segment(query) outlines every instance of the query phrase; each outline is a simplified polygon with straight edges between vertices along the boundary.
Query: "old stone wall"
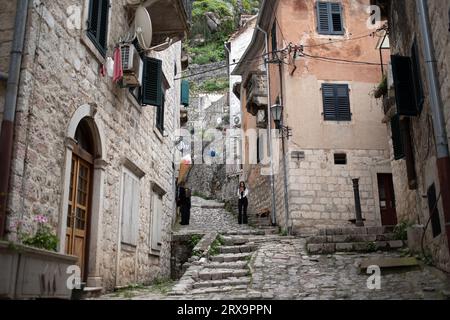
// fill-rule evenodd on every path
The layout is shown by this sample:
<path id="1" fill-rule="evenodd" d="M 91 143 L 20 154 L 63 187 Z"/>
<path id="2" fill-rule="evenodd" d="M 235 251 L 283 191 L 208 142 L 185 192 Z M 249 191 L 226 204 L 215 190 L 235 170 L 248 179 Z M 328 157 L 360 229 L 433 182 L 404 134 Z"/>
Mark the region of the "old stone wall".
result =
<path id="1" fill-rule="evenodd" d="M 186 71 L 186 75 L 190 76 L 189 81 L 197 84 L 201 84 L 207 80 L 216 79 L 227 78 L 228 76 L 227 64 L 224 60 L 219 62 L 202 65 L 190 65 L 189 69 Z"/>
<path id="2" fill-rule="evenodd" d="M 391 1 L 390 22 L 392 54 L 411 56 L 411 50 L 414 39 L 416 36 L 419 50 L 421 78 L 424 85 L 425 101 L 423 109 L 419 117 L 410 118 L 411 131 L 418 185 L 417 190 L 409 190 L 405 164 L 403 160 L 392 162 L 398 215 L 401 219 L 425 226 L 430 216 L 428 202 L 425 196 L 430 185 L 435 184 L 437 191 L 437 196 L 440 194 L 436 163 L 436 150 L 429 96 L 423 51 L 423 40 L 418 19 L 417 18 L 415 2 L 409 0 Z M 439 80 L 448 136 L 450 126 L 450 100 L 449 96 L 450 84 L 448 77 L 450 73 L 448 32 L 450 2 L 443 0 L 428 1 L 431 25 L 431 33 L 436 55 Z M 425 244 L 426 249 L 440 267 L 450 271 L 450 257 L 444 228 L 445 224 L 442 205 L 438 204 L 442 233 L 434 238 L 430 225 L 426 231 Z"/>
<path id="3" fill-rule="evenodd" d="M 164 134 L 155 127 L 156 107 L 141 107 L 127 91 L 114 84 L 110 78 L 102 76 L 99 71 L 103 62 L 83 30 L 69 28 L 67 9 L 71 6 L 77 6 L 86 14 L 88 1 L 63 0 L 59 1 L 32 1 L 20 88 L 15 135 L 14 159 L 12 167 L 9 226 L 11 231 L 19 220 L 29 221 L 33 213 L 43 213 L 49 215 L 55 230 L 64 229 L 66 221 L 62 221 L 60 212 L 64 212 L 62 194 L 66 174 L 65 159 L 66 151 L 65 140 L 70 120 L 79 107 L 88 104 L 96 106 L 95 120 L 101 127 L 101 143 L 105 152 L 102 157 L 106 164 L 104 184 L 99 187 L 103 193 L 100 200 L 102 210 L 91 214 L 100 216 L 101 225 L 98 243 L 99 247 L 97 259 L 98 274 L 104 279 L 101 284 L 106 290 L 136 282 L 147 283 L 156 277 L 170 276 L 170 230 L 173 218 L 173 160 L 172 139 L 177 125 L 180 101 L 180 84 L 175 80 L 174 70 L 180 70 L 181 43 L 177 43 L 164 52 L 151 54 L 163 61 L 163 71 L 170 87 L 166 94 Z M 140 183 L 138 242 L 137 247 L 127 247 L 120 244 L 120 214 L 122 171 L 127 161 L 144 173 Z M 167 193 L 163 200 L 163 212 L 161 217 L 162 247 L 159 253 L 151 250 L 150 241 L 152 234 L 152 187 L 156 184 Z M 113 1 L 110 13 L 108 56 L 112 54 L 115 43 L 128 29 L 124 7 L 126 1 Z M 1 0 L 1 8 L 11 8 L 11 1 Z M 10 19 L 4 19 L 2 14 L 1 25 Z"/>

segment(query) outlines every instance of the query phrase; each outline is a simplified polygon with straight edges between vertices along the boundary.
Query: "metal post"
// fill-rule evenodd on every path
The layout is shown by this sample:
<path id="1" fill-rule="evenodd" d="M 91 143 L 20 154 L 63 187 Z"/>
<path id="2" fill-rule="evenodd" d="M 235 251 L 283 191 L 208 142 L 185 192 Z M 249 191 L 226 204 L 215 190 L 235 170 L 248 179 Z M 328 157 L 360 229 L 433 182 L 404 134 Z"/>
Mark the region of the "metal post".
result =
<path id="1" fill-rule="evenodd" d="M 364 225 L 364 221 L 363 223 L 361 204 L 360 198 L 359 183 L 359 178 L 355 179 L 352 179 L 355 199 L 356 221 L 356 226 L 359 227 L 363 227 Z"/>

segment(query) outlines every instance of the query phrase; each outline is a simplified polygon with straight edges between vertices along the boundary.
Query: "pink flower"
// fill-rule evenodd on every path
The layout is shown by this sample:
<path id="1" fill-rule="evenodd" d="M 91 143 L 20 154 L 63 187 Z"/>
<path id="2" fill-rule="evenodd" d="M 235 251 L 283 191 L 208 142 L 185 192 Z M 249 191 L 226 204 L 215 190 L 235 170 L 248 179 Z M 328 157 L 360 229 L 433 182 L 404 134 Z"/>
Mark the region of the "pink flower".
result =
<path id="1" fill-rule="evenodd" d="M 42 224 L 46 224 L 48 221 L 46 217 L 42 215 L 37 215 L 35 219 L 36 222 L 37 220 L 37 222 Z"/>

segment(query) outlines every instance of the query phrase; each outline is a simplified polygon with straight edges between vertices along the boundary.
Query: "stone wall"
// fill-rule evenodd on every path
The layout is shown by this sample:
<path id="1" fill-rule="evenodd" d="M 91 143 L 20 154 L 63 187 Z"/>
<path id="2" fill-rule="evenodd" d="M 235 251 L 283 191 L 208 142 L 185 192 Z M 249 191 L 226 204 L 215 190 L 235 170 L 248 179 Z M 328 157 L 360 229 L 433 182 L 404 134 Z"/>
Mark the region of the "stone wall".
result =
<path id="1" fill-rule="evenodd" d="M 217 79 L 224 78 L 228 78 L 227 63 L 224 61 L 214 63 L 202 65 L 190 65 L 189 69 L 186 72 L 186 76 L 190 76 L 189 81 L 197 84 L 201 84 L 206 81 L 216 78 Z"/>
<path id="2" fill-rule="evenodd" d="M 9 228 L 12 232 L 17 221 L 21 220 L 30 221 L 32 213 L 43 213 L 49 215 L 55 230 L 65 230 L 66 222 L 61 218 L 64 211 L 62 195 L 67 172 L 66 161 L 66 138 L 71 118 L 82 105 L 93 105 L 96 113 L 92 115 L 101 133 L 99 139 L 104 152 L 101 156 L 105 175 L 104 183 L 98 186 L 100 194 L 98 210 L 91 215 L 100 221 L 97 245 L 97 256 L 91 256 L 90 261 L 95 259 L 95 275 L 102 278 L 101 286 L 108 290 L 135 282 L 150 283 L 156 276 L 170 276 L 170 231 L 174 215 L 173 200 L 173 163 L 172 137 L 178 124 L 180 99 L 180 84 L 175 79 L 174 69 L 180 70 L 181 43 L 176 43 L 166 51 L 151 55 L 163 60 L 163 70 L 170 87 L 166 93 L 165 131 L 163 136 L 155 127 L 156 107 L 140 107 L 126 89 L 120 89 L 110 78 L 101 76 L 99 71 L 102 63 L 84 31 L 68 28 L 67 21 L 67 7 L 74 5 L 79 6 L 86 13 L 88 1 L 63 0 L 47 2 L 32 1 L 29 14 L 29 27 L 27 33 L 24 62 L 22 70 L 15 131 L 15 142 L 11 181 L 11 195 L 9 201 Z M 131 163 L 145 174 L 140 183 L 140 199 L 138 243 L 136 247 L 127 247 L 120 244 L 120 214 L 122 171 L 126 163 Z M 160 254 L 150 249 L 152 217 L 152 188 L 156 184 L 167 193 L 163 198 L 162 231 L 162 246 Z M 115 43 L 128 29 L 124 7 L 126 0 L 112 2 L 110 18 L 108 55 L 112 54 Z M 12 7 L 11 1 L 1 0 L 0 7 Z M 10 19 L 4 19 L 2 14 L 1 25 Z M 60 236 L 65 237 L 65 231 Z"/>
<path id="3" fill-rule="evenodd" d="M 391 1 L 390 22 L 390 40 L 392 53 L 411 57 L 411 48 L 416 35 L 419 50 L 421 73 L 421 79 L 424 84 L 425 102 L 422 112 L 420 116 L 411 118 L 411 131 L 418 184 L 417 190 L 409 190 L 405 161 L 392 161 L 398 215 L 401 219 L 422 225 L 426 225 L 430 216 L 426 195 L 429 187 L 434 183 L 439 196 L 440 190 L 436 164 L 436 150 L 431 110 L 430 106 L 426 72 L 423 51 L 423 41 L 417 16 L 415 2 L 403 0 L 399 1 Z M 448 12 L 450 8 L 450 3 L 445 0 L 427 1 L 429 8 L 431 25 L 431 34 L 436 53 L 438 77 L 444 107 L 447 135 L 450 131 L 450 81 L 448 76 L 450 72 L 449 54 L 450 50 L 450 45 L 448 41 L 448 28 L 449 22 Z M 442 231 L 441 235 L 433 238 L 430 225 L 426 231 L 425 248 L 431 254 L 438 266 L 450 272 L 450 258 L 445 231 L 445 224 L 443 207 L 439 203 L 438 207 Z M 392 86 L 389 94 L 394 95 Z"/>

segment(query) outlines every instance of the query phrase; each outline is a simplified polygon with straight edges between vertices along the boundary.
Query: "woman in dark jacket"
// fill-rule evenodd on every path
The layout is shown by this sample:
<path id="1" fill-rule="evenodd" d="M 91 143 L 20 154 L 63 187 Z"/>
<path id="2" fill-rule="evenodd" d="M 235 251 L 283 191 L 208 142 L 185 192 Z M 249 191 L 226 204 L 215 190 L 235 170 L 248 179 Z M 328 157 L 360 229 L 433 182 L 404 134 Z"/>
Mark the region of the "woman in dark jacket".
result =
<path id="1" fill-rule="evenodd" d="M 239 211 L 238 222 L 240 224 L 248 224 L 247 207 L 248 209 L 248 196 L 249 192 L 245 184 L 245 182 L 240 182 L 240 184 L 238 190 L 238 195 L 239 199 L 238 204 Z"/>
<path id="2" fill-rule="evenodd" d="M 181 217 L 181 225 L 189 225 L 190 221 L 191 200 L 190 195 L 190 191 L 185 188 L 185 184 L 182 182 L 180 185 L 178 197 L 178 206 L 180 207 Z"/>

